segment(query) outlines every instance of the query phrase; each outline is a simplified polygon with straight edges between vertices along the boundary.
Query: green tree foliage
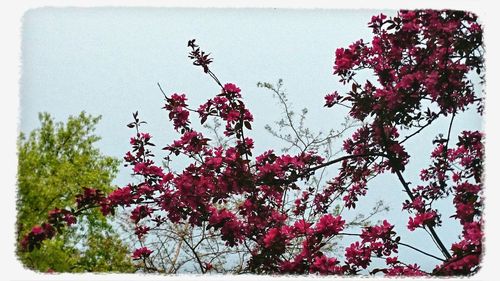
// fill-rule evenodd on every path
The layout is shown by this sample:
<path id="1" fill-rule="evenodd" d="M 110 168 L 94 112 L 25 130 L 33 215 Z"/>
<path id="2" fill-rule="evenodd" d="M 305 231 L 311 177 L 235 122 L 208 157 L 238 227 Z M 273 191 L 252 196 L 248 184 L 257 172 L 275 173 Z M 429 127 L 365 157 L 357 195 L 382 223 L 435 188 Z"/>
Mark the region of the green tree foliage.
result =
<path id="1" fill-rule="evenodd" d="M 118 170 L 119 160 L 114 158 L 102 155 L 94 145 L 100 138 L 92 133 L 101 117 L 93 117 L 83 112 L 76 117 L 70 116 L 66 124 L 54 121 L 48 113 L 39 114 L 41 127 L 33 131 L 27 136 L 21 133 L 18 142 L 18 197 L 17 204 L 18 214 L 17 227 L 18 243 L 33 225 L 41 224 L 47 217 L 48 211 L 57 208 L 63 208 L 73 205 L 75 196 L 82 191 L 82 187 L 92 187 L 107 193 L 113 189 L 111 183 Z M 123 244 L 110 224 L 96 209 L 87 211 L 79 222 L 66 230 L 64 234 L 50 241 L 45 241 L 40 248 L 29 253 L 18 251 L 19 258 L 27 267 L 38 271 L 75 272 L 94 271 L 114 271 L 129 272 L 134 270 L 127 247 Z"/>

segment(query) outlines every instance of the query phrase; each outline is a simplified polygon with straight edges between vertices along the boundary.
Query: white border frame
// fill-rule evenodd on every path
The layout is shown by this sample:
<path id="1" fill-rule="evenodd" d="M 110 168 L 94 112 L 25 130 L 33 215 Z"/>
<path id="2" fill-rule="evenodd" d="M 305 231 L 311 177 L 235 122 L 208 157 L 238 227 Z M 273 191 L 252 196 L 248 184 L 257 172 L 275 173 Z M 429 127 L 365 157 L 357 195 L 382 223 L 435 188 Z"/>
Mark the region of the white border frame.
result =
<path id="1" fill-rule="evenodd" d="M 0 139 L 2 155 L 1 159 L 2 193 L 3 201 L 0 206 L 3 219 L 1 223 L 4 229 L 1 233 L 1 263 L 2 279 L 13 280 L 119 280 L 128 279 L 153 280 L 183 280 L 187 278 L 201 280 L 216 280 L 220 279 L 231 280 L 277 279 L 290 280 L 307 280 L 320 277 L 307 276 L 301 277 L 245 276 L 197 276 L 193 275 L 185 276 L 106 274 L 41 274 L 25 269 L 16 258 L 14 237 L 17 159 L 16 139 L 19 131 L 19 84 L 21 72 L 21 32 L 23 15 L 30 9 L 49 6 L 54 7 L 154 7 L 249 8 L 338 9 L 421 9 L 425 8 L 438 9 L 456 9 L 472 11 L 478 15 L 485 28 L 486 64 L 486 112 L 484 126 L 486 134 L 486 143 L 485 220 L 486 237 L 482 267 L 478 274 L 468 279 L 473 280 L 489 280 L 496 275 L 497 252 L 499 248 L 497 239 L 500 235 L 496 222 L 500 204 L 497 203 L 499 192 L 494 176 L 499 149 L 495 144 L 500 143 L 499 130 L 496 121 L 499 116 L 496 107 L 500 105 L 498 95 L 495 90 L 499 89 L 498 71 L 500 64 L 499 58 L 497 29 L 500 19 L 494 0 L 469 0 L 409 1 L 380 0 L 370 1 L 353 0 L 345 1 L 291 0 L 287 1 L 275 0 L 174 0 L 170 1 L 152 0 L 86 0 L 47 0 L 13 1 L 5 0 L 0 10 L 0 33 L 3 37 L 0 55 L 1 78 L 3 90 L 0 96 L 0 118 L 4 133 Z M 448 278 L 445 280 L 462 280 L 462 278 Z M 326 277 L 331 280 L 337 277 Z M 386 278 L 372 278 L 377 280 Z"/>

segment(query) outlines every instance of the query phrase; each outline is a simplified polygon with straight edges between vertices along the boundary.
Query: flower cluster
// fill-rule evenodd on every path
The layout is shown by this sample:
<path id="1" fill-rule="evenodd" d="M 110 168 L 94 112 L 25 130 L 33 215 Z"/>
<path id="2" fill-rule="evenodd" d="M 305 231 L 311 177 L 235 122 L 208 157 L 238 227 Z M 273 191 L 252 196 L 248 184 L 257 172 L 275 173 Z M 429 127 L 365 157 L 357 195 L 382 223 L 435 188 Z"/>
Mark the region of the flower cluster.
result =
<path id="1" fill-rule="evenodd" d="M 51 224 L 47 223 L 43 223 L 41 226 L 39 225 L 34 226 L 28 234 L 24 236 L 20 243 L 23 250 L 31 251 L 36 248 L 40 248 L 42 242 L 47 239 L 51 239 L 56 234 L 56 230 Z"/>
<path id="2" fill-rule="evenodd" d="M 68 227 L 76 223 L 78 216 L 88 209 L 99 207 L 105 202 L 105 196 L 101 190 L 89 188 L 83 188 L 83 192 L 77 195 L 75 199 L 77 209 L 69 209 L 71 210 L 57 208 L 53 209 L 48 212 L 47 220 L 40 225 L 34 226 L 28 233 L 24 235 L 21 241 L 21 248 L 26 251 L 31 251 L 36 248 L 40 248 L 40 247 L 44 240 L 52 239 L 57 233 L 62 233 L 64 227 Z"/>
<path id="3" fill-rule="evenodd" d="M 341 97 L 340 96 L 337 91 L 334 92 L 325 96 L 325 107 L 331 107 L 339 102 Z"/>
<path id="4" fill-rule="evenodd" d="M 365 245 L 369 242 L 371 250 L 377 257 L 387 256 L 391 256 L 392 252 L 397 253 L 398 251 L 398 247 L 397 243 L 399 240 L 399 238 L 395 237 L 396 233 L 393 229 L 394 225 L 390 224 L 387 220 L 384 220 L 381 225 L 371 226 L 366 227 L 361 233 L 360 237 Z"/>
<path id="5" fill-rule="evenodd" d="M 344 274 L 345 268 L 345 267 L 339 265 L 340 261 L 335 258 L 328 258 L 328 257 L 324 255 L 319 255 L 321 256 L 316 256 L 311 266 L 310 271 L 312 273 L 318 273 L 324 275 L 328 275 L 333 274 L 340 275 Z"/>
<path id="6" fill-rule="evenodd" d="M 143 259 L 149 257 L 153 251 L 149 249 L 146 247 L 142 247 L 135 250 L 132 256 L 133 259 Z"/>
<path id="7" fill-rule="evenodd" d="M 221 234 L 221 238 L 225 241 L 228 246 L 234 246 L 243 241 L 243 238 L 245 234 L 243 225 L 234 214 L 226 209 L 218 210 L 212 208 L 207 229 L 209 229 L 212 227 L 217 230 L 220 229 Z"/>
<path id="8" fill-rule="evenodd" d="M 427 212 L 419 213 L 413 218 L 414 217 L 409 217 L 408 228 L 410 231 L 414 231 L 417 227 L 429 226 L 435 226 L 436 224 L 436 220 L 438 217 L 437 213 L 434 211 L 431 211 Z"/>
<path id="9" fill-rule="evenodd" d="M 300 177 L 304 178 L 309 176 L 308 169 L 323 162 L 323 158 L 312 153 L 302 153 L 295 156 L 287 155 L 277 156 L 271 151 L 267 151 L 267 152 L 257 157 L 256 158 L 256 177 L 262 182 L 268 183 L 281 182 L 286 182 L 286 179 L 300 178 Z"/>
<path id="10" fill-rule="evenodd" d="M 169 113 L 169 119 L 173 121 L 175 130 L 180 130 L 183 132 L 189 129 L 189 123 L 190 125 L 189 116 L 189 111 L 186 109 L 187 107 L 185 94 L 180 94 L 174 93 L 170 98 L 166 98 L 166 103 L 164 107 Z"/>
<path id="11" fill-rule="evenodd" d="M 235 135 L 238 139 L 242 137 L 242 128 L 244 127 L 250 130 L 251 128 L 251 122 L 253 122 L 253 116 L 245 106 L 241 98 L 240 89 L 235 84 L 227 83 L 222 88 L 222 92 L 202 105 L 200 105 L 197 111 L 199 114 L 202 125 L 206 121 L 209 116 L 219 117 L 226 122 L 224 134 L 227 136 Z"/>
<path id="12" fill-rule="evenodd" d="M 483 63 L 481 54 L 482 33 L 476 22 L 477 18 L 474 14 L 458 11 L 400 11 L 397 17 L 387 19 L 385 15 L 374 16 L 370 24 L 375 35 L 370 44 L 360 40 L 346 48 L 337 48 L 334 69 L 334 73 L 340 76 L 343 83 L 352 82 L 357 71 L 361 69 L 371 69 L 377 77 L 378 86 L 368 80 L 363 86 L 354 81 L 352 89 L 343 99 L 352 102 L 351 116 L 362 120 L 369 116 L 375 116 L 381 121 L 399 125 L 417 124 L 422 118 L 421 109 L 427 100 L 437 105 L 439 112 L 431 112 L 425 117 L 428 121 L 433 118 L 432 114 L 447 114 L 465 110 L 467 106 L 477 101 L 472 85 L 467 76 L 468 71 L 474 70 L 480 73 Z"/>

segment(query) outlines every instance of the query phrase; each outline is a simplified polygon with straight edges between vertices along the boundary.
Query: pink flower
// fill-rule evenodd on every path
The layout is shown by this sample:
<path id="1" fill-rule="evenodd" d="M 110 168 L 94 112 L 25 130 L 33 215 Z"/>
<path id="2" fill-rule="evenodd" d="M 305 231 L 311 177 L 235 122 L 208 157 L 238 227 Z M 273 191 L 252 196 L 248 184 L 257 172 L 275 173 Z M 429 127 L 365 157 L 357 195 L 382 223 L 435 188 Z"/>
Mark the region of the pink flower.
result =
<path id="1" fill-rule="evenodd" d="M 229 93 L 233 93 L 237 94 L 240 93 L 241 90 L 236 85 L 231 83 L 228 83 L 224 85 L 224 91 Z"/>
<path id="2" fill-rule="evenodd" d="M 398 257 L 387 257 L 386 260 L 386 264 L 389 265 L 398 263 Z"/>
<path id="3" fill-rule="evenodd" d="M 244 111 L 243 118 L 244 120 L 252 122 L 250 121 L 253 121 L 253 116 L 249 110 L 245 109 Z"/>
<path id="4" fill-rule="evenodd" d="M 310 230 L 311 223 L 304 221 L 306 220 L 301 219 L 301 220 L 296 221 L 293 226 L 296 232 L 300 234 L 307 234 L 311 233 L 311 228 Z"/>
<path id="5" fill-rule="evenodd" d="M 39 235 L 43 234 L 43 228 L 40 226 L 34 226 L 31 231 L 32 234 L 35 235 Z"/>
<path id="6" fill-rule="evenodd" d="M 139 162 L 135 164 L 133 169 L 134 173 L 138 174 L 145 170 L 147 168 L 146 163 L 142 162 Z"/>
<path id="7" fill-rule="evenodd" d="M 332 107 L 334 105 L 339 101 L 341 97 L 339 95 L 337 91 L 334 92 L 325 96 L 325 104 L 324 106 L 328 107 Z"/>
<path id="8" fill-rule="evenodd" d="M 358 266 L 366 269 L 371 262 L 371 252 L 369 248 L 364 245 L 360 244 L 357 240 L 357 242 L 353 243 L 348 247 L 346 248 L 345 255 L 346 259 L 348 263 L 354 266 Z"/>
<path id="9" fill-rule="evenodd" d="M 130 186 L 127 186 L 123 188 L 119 188 L 115 190 L 108 195 L 109 202 L 113 205 L 130 205 L 131 202 L 132 204 L 133 199 Z"/>
<path id="10" fill-rule="evenodd" d="M 321 234 L 327 237 L 338 234 L 344 227 L 345 221 L 339 216 L 334 217 L 334 216 L 330 214 L 325 214 L 327 215 L 322 216 L 317 224 L 315 229 L 317 234 Z"/>
<path id="11" fill-rule="evenodd" d="M 209 220 L 209 224 L 206 229 L 213 227 L 217 230 L 220 229 L 221 235 L 222 240 L 226 241 L 226 245 L 233 247 L 243 240 L 244 233 L 244 229 L 242 223 L 236 218 L 235 214 L 231 212 L 226 209 L 218 210 L 214 208 L 211 210 L 211 214 Z"/>
<path id="12" fill-rule="evenodd" d="M 148 141 L 151 139 L 151 135 L 148 133 L 141 133 L 141 136 L 143 140 L 147 142 Z"/>
<path id="13" fill-rule="evenodd" d="M 338 48 L 335 53 L 335 64 L 334 68 L 335 72 L 336 73 L 347 70 L 353 66 L 354 62 L 354 55 L 349 49 L 339 48 Z"/>
<path id="14" fill-rule="evenodd" d="M 317 272 L 321 274 L 343 274 L 345 270 L 342 266 L 337 266 L 340 262 L 335 258 L 329 258 L 324 255 L 322 255 L 314 258 L 314 262 L 311 266 L 310 271 L 312 273 Z"/>
<path id="15" fill-rule="evenodd" d="M 185 103 L 187 99 L 184 94 L 179 95 L 175 93 L 169 98 L 167 98 L 167 102 L 164 107 L 169 113 L 169 119 L 173 121 L 175 130 L 182 129 L 187 129 L 189 122 L 189 111 L 186 110 L 187 104 Z"/>
<path id="16" fill-rule="evenodd" d="M 377 23 L 375 24 L 381 25 L 383 21 L 387 18 L 387 16 L 383 14 L 378 14 L 380 15 L 375 15 L 371 17 L 371 19 L 369 23 L 372 24 Z"/>
<path id="17" fill-rule="evenodd" d="M 130 217 L 134 223 L 138 223 L 139 221 L 140 220 L 148 216 L 150 216 L 153 211 L 154 210 L 145 205 L 139 205 L 131 212 L 131 216 Z"/>
<path id="18" fill-rule="evenodd" d="M 240 118 L 240 113 L 238 111 L 234 110 L 230 110 L 228 114 L 227 115 L 226 120 L 229 122 L 235 122 L 239 120 Z"/>
<path id="19" fill-rule="evenodd" d="M 151 229 L 147 226 L 136 226 L 135 229 L 135 234 L 137 235 L 138 239 L 142 239 L 150 230 Z"/>
<path id="20" fill-rule="evenodd" d="M 414 231 L 417 227 L 421 227 L 428 224 L 433 225 L 435 224 L 435 220 L 437 217 L 437 213 L 434 211 L 430 211 L 428 212 L 420 213 L 415 216 L 415 218 L 410 217 L 409 219 L 408 226 L 407 226 L 410 231 Z"/>
<path id="21" fill-rule="evenodd" d="M 153 251 L 149 249 L 146 247 L 142 247 L 135 250 L 132 256 L 133 259 L 138 260 L 136 259 L 141 259 L 149 257 L 150 255 Z"/>
<path id="22" fill-rule="evenodd" d="M 267 233 L 264 238 L 263 243 L 264 241 L 264 246 L 267 248 L 271 247 L 273 243 L 275 243 L 280 234 L 279 229 L 275 228 L 271 228 Z"/>

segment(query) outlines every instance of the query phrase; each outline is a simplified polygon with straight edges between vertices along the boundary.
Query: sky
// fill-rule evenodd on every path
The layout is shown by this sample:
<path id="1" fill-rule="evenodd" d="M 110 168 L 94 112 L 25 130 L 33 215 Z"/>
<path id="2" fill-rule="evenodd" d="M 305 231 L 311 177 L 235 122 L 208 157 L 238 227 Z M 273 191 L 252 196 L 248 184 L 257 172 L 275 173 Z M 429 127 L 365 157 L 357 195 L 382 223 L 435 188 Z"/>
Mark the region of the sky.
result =
<path id="1" fill-rule="evenodd" d="M 269 91 L 256 86 L 258 81 L 274 83 L 281 78 L 292 105 L 298 110 L 307 107 L 309 111 L 308 126 L 314 130 L 326 130 L 340 126 L 346 112 L 341 109 L 328 109 L 323 107 L 325 94 L 345 88 L 332 73 L 333 55 L 336 48 L 344 47 L 361 38 L 370 41 L 370 31 L 367 24 L 372 15 L 383 12 L 379 10 L 355 10 L 213 9 L 80 8 L 37 8 L 29 11 L 24 15 L 22 29 L 22 68 L 20 84 L 20 131 L 27 133 L 38 126 L 37 113 L 47 111 L 58 121 L 64 121 L 70 115 L 76 115 L 83 110 L 93 115 L 103 115 L 95 133 L 103 138 L 97 145 L 104 154 L 120 158 L 129 150 L 129 139 L 134 133 L 125 126 L 132 120 L 132 112 L 138 111 L 140 117 L 148 122 L 144 129 L 153 135 L 153 141 L 161 148 L 177 137 L 165 111 L 161 109 L 163 97 L 157 86 L 159 82 L 166 93 L 185 93 L 193 108 L 218 93 L 219 87 L 198 67 L 193 66 L 188 58 L 187 40 L 195 38 L 202 49 L 211 53 L 214 59 L 211 68 L 223 83 L 236 83 L 242 90 L 242 94 L 255 119 L 251 136 L 256 142 L 256 154 L 270 148 L 279 149 L 284 144 L 264 131 L 264 126 L 281 118 L 280 108 Z M 426 233 L 406 231 L 408 213 L 401 214 L 401 200 L 406 199 L 396 178 L 391 174 L 374 180 L 371 184 L 368 196 L 359 202 L 359 206 L 371 207 L 376 200 L 383 199 L 392 209 L 387 216 L 392 223 L 403 226 L 398 228 L 404 242 L 422 247 L 439 256 Z M 418 182 L 418 172 L 428 164 L 428 157 L 432 149 L 431 138 L 446 128 L 447 119 L 423 132 L 421 139 L 408 143 L 409 154 L 413 156 L 406 177 L 413 182 Z M 469 112 L 456 119 L 455 135 L 463 129 L 482 129 L 482 120 L 477 115 Z M 424 269 L 432 270 L 434 261 L 422 255 L 402 250 L 400 256 L 410 262 L 424 264 Z M 437 230 L 447 245 L 455 241 L 459 232 L 457 225 L 452 223 Z M 129 171 L 123 168 L 114 183 L 119 186 L 130 182 Z M 443 209 L 443 213 L 450 213 L 452 209 Z M 382 11 L 393 15 L 395 11 Z M 329 171 L 332 178 L 336 171 Z"/>

